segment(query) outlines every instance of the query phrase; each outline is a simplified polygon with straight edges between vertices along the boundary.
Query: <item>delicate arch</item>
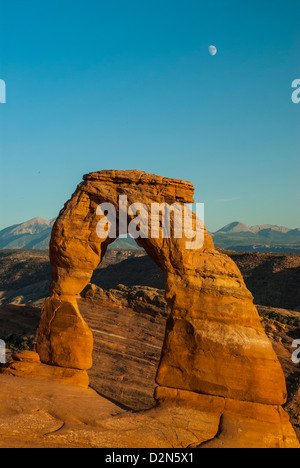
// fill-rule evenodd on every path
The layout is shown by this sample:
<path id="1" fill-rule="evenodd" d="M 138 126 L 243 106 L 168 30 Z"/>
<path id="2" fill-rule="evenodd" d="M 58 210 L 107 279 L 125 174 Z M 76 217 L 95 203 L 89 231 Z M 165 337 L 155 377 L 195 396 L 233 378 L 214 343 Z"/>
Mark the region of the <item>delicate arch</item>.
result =
<path id="1" fill-rule="evenodd" d="M 179 239 L 172 236 L 166 239 L 139 238 L 137 242 L 159 266 L 164 271 L 166 298 L 171 309 L 171 313 L 167 323 L 165 338 L 156 380 L 160 390 L 155 393 L 162 395 L 163 389 L 176 389 L 246 401 L 270 404 L 284 404 L 286 397 L 286 388 L 283 373 L 273 349 L 262 328 L 251 294 L 247 289 L 238 268 L 230 258 L 215 250 L 212 240 L 205 229 L 204 245 L 198 250 L 187 250 L 184 238 Z M 108 245 L 115 239 L 108 239 L 101 242 L 96 232 L 97 219 L 96 212 L 99 204 L 104 202 L 113 203 L 119 219 L 119 195 L 126 195 L 129 204 L 138 202 L 150 207 L 150 203 L 192 203 L 194 189 L 191 183 L 162 177 L 138 171 L 102 171 L 88 174 L 62 210 L 53 228 L 50 246 L 50 257 L 53 269 L 51 288 L 52 296 L 45 301 L 38 335 L 37 350 L 43 363 L 64 368 L 85 370 L 92 366 L 92 334 L 82 318 L 77 305 L 76 297 L 89 282 L 94 270 L 102 260 Z"/>

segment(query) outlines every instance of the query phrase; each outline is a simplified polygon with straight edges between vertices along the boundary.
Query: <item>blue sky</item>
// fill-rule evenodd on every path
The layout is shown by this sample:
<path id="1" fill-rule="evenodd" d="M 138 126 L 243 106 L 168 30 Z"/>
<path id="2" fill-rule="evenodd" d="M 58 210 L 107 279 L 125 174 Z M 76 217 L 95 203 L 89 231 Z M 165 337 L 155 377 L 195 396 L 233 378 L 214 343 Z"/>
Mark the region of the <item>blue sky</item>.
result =
<path id="1" fill-rule="evenodd" d="M 286 0 L 216 1 L 172 0 L 50 1 L 5 1 L 0 0 L 0 79 L 5 80 L 7 88 L 7 104 L 0 104 L 0 144 L 1 180 L 0 229 L 39 216 L 49 219 L 56 216 L 85 173 L 105 169 L 139 169 L 166 176 L 189 180 L 195 184 L 195 201 L 205 202 L 205 219 L 208 229 L 213 231 L 232 221 L 238 220 L 250 225 L 265 223 L 299 227 L 300 123 L 300 105 L 291 103 L 292 81 L 300 77 L 300 2 Z M 208 48 L 212 43 L 219 49 L 216 56 L 209 56 Z"/>

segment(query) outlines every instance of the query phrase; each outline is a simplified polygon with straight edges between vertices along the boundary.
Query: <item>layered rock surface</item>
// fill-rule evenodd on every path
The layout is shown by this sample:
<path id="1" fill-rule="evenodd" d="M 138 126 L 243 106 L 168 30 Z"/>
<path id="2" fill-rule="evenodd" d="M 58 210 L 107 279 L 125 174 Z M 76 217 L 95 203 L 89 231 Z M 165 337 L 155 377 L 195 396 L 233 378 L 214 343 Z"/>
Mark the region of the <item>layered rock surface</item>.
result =
<path id="1" fill-rule="evenodd" d="M 156 379 L 158 385 L 157 400 L 161 405 L 160 391 L 166 390 L 167 395 L 176 393 L 176 406 L 185 408 L 186 395 L 190 395 L 190 400 L 193 406 L 195 394 L 203 412 L 203 403 L 210 395 L 212 404 L 208 411 L 219 421 L 222 415 L 222 446 L 230 445 L 234 439 L 237 446 L 253 446 L 259 440 L 268 440 L 268 446 L 290 446 L 296 443 L 296 437 L 280 405 L 286 402 L 287 393 L 283 372 L 273 349 L 263 330 L 251 293 L 247 289 L 240 272 L 232 260 L 225 255 L 215 250 L 212 240 L 204 228 L 204 245 L 194 250 L 187 249 L 187 237 L 175 238 L 173 234 L 167 239 L 139 238 L 138 242 L 165 273 L 166 299 L 171 311 L 167 323 L 165 337 Z M 148 174 L 138 171 L 100 171 L 86 176 L 60 214 L 54 226 L 50 246 L 50 257 L 53 268 L 51 288 L 52 297 L 45 302 L 37 340 L 37 350 L 43 364 L 84 371 L 91 366 L 92 337 L 79 312 L 76 297 L 89 282 L 94 270 L 102 259 L 108 245 L 114 239 L 100 240 L 96 233 L 98 203 L 108 202 L 114 205 L 119 216 L 119 195 L 126 195 L 129 203 L 143 203 L 151 212 L 150 203 L 189 203 L 193 201 L 193 187 L 190 183 Z M 163 409 L 172 406 L 173 397 L 164 398 Z M 224 403 L 223 412 L 215 412 L 215 401 Z M 246 414 L 241 423 L 241 412 Z M 257 413 L 257 425 L 253 424 Z"/>
<path id="2" fill-rule="evenodd" d="M 51 381 L 32 380 L 4 375 L 0 375 L 0 395 L 1 407 L 0 416 L 0 448 L 14 448 L 23 447 L 38 448 L 42 447 L 65 448 L 79 447 L 84 448 L 122 448 L 126 447 L 139 448 L 229 447 L 242 448 L 247 447 L 280 448 L 297 446 L 295 435 L 284 412 L 278 407 L 243 402 L 167 388 L 159 387 L 156 394 L 158 405 L 148 410 L 135 413 L 123 409 L 102 397 L 92 390 L 69 385 L 64 385 Z"/>

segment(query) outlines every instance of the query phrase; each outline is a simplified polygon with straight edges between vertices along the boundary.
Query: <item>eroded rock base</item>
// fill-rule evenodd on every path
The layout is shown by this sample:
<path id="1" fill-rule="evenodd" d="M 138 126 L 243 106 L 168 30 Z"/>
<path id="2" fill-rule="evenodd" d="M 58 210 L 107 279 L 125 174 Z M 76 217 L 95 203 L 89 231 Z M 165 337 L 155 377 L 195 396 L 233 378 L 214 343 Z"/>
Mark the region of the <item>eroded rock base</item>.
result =
<path id="1" fill-rule="evenodd" d="M 299 443 L 294 430 L 290 422 L 288 414 L 283 410 L 281 406 L 260 404 L 206 395 L 199 394 L 187 391 L 174 389 L 163 387 L 157 387 L 155 391 L 155 397 L 159 405 L 163 407 L 184 408 L 192 408 L 196 411 L 203 412 L 207 414 L 214 414 L 218 419 L 218 427 L 213 437 L 201 445 L 201 448 L 300 448 Z"/>
<path id="2" fill-rule="evenodd" d="M 35 352 L 31 351 L 23 351 L 13 356 L 14 359 L 0 369 L 1 374 L 23 377 L 31 379 L 44 380 L 48 381 L 50 380 L 64 384 L 73 385 L 77 385 L 81 387 L 87 388 L 89 384 L 89 378 L 87 372 L 83 370 L 53 366 L 41 363 L 39 355 Z"/>
<path id="3" fill-rule="evenodd" d="M 0 447 L 71 447 L 136 448 L 239 447 L 300 447 L 286 416 L 277 408 L 270 406 L 236 402 L 221 398 L 164 388 L 157 388 L 158 405 L 148 410 L 139 412 L 126 411 L 108 400 L 100 396 L 90 388 L 85 389 L 78 386 L 64 385 L 57 382 L 0 375 Z"/>

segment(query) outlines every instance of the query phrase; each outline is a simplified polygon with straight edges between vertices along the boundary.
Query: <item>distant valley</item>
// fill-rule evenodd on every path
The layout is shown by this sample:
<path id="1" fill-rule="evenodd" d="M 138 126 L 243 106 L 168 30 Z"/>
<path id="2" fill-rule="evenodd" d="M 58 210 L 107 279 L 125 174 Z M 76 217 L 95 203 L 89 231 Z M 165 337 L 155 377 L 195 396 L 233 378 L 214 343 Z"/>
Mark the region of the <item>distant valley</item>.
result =
<path id="1" fill-rule="evenodd" d="M 230 256 L 242 273 L 248 288 L 254 296 L 255 303 L 260 305 L 287 309 L 300 312 L 300 254 L 243 253 L 219 250 Z M 51 267 L 47 250 L 36 250 L 15 249 L 0 251 L 0 304 L 29 304 L 40 307 L 45 297 L 49 295 L 49 287 L 51 276 Z M 131 287 L 136 285 L 164 289 L 164 274 L 143 249 L 139 250 L 127 249 L 110 249 L 94 272 L 91 279 L 92 283 L 106 290 L 115 289 L 121 284 Z"/>

